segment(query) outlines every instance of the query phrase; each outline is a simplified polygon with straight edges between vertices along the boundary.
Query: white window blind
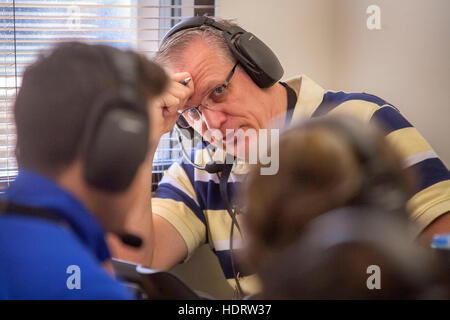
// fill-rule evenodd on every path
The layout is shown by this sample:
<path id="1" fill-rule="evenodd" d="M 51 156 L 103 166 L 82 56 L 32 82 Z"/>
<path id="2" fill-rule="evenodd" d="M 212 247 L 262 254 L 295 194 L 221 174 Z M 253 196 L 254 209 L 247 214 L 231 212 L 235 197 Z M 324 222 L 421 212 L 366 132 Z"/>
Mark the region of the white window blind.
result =
<path id="1" fill-rule="evenodd" d="M 15 131 L 12 110 L 15 97 L 20 87 L 23 72 L 36 58 L 40 53 L 48 51 L 55 45 L 62 42 L 75 40 L 90 43 L 100 43 L 123 49 L 133 49 L 150 57 L 157 50 L 159 41 L 169 28 L 182 19 L 195 15 L 215 15 L 215 0 L 116 0 L 112 1 L 86 0 L 25 0 L 21 1 L 2 0 L 0 8 L 0 189 L 5 188 L 17 174 L 17 166 L 15 158 Z M 179 149 L 172 133 L 168 133 L 161 140 L 154 161 L 154 184 L 158 181 L 162 173 L 170 164 L 181 156 Z"/>

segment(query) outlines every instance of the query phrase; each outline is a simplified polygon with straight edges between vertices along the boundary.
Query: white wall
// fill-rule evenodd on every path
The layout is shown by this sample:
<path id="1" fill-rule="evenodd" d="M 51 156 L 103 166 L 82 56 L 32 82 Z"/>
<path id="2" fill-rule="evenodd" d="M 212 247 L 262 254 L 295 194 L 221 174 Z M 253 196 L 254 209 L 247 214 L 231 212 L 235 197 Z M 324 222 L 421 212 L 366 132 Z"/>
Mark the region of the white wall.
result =
<path id="1" fill-rule="evenodd" d="M 252 32 L 267 44 L 278 56 L 285 70 L 284 79 L 301 73 L 313 76 L 315 80 L 326 86 L 331 84 L 331 72 L 330 74 L 332 51 L 332 35 L 330 31 L 332 27 L 332 7 L 329 0 L 280 0 L 276 1 L 260 0 L 216 0 L 217 6 L 216 15 L 222 18 L 233 19 L 248 31 Z"/>
<path id="2" fill-rule="evenodd" d="M 245 28 L 254 33 L 269 45 L 277 54 L 285 69 L 285 78 L 300 73 L 308 75 L 325 88 L 348 91 L 363 91 L 375 94 L 396 105 L 427 139 L 448 166 L 450 166 L 450 124 L 450 0 L 251 0 L 217 0 L 218 16 L 224 18 L 233 18 Z M 381 8 L 381 30 L 369 31 L 366 26 L 366 8 L 373 3 Z"/>
<path id="3" fill-rule="evenodd" d="M 450 167 L 450 8 L 450 0 L 337 0 L 334 6 L 334 22 L 332 31 L 335 45 L 334 49 L 332 75 L 332 86 L 338 90 L 366 91 L 378 95 L 398 107 L 431 144 L 444 162 Z M 369 31 L 366 26 L 366 8 L 371 4 L 377 4 L 381 10 L 381 30 Z"/>

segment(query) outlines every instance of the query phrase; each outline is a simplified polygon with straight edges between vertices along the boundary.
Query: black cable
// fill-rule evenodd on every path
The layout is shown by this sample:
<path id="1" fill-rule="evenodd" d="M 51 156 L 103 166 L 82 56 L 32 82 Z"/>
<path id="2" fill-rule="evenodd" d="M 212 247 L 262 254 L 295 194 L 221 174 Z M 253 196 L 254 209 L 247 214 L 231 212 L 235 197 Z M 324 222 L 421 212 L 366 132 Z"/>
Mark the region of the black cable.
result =
<path id="1" fill-rule="evenodd" d="M 232 220 L 232 222 L 230 232 L 230 256 L 233 274 L 238 291 L 238 298 L 241 299 L 244 297 L 244 293 L 241 287 L 239 279 L 236 272 L 235 261 L 234 259 L 233 242 L 234 228 L 235 220 Z M 236 212 L 233 212 L 233 216 L 235 216 L 234 213 Z"/>
<path id="2" fill-rule="evenodd" d="M 232 221 L 231 225 L 230 234 L 230 256 L 234 280 L 235 280 L 238 291 L 239 298 L 243 298 L 244 294 L 239 281 L 236 271 L 234 256 L 233 246 L 233 242 L 234 228 L 236 226 L 239 232 L 242 239 L 244 238 L 239 224 L 236 217 L 235 210 L 233 210 L 230 200 L 228 196 L 227 187 L 228 179 L 230 175 L 233 165 L 234 161 L 234 157 L 230 155 L 226 156 L 225 163 L 215 163 L 220 168 L 219 172 L 215 171 L 216 174 L 219 179 L 219 188 L 222 199 L 225 205 L 227 211 Z M 194 164 L 185 152 L 183 147 L 181 138 L 181 134 L 178 134 L 179 142 L 186 160 L 191 163 L 195 167 L 199 169 L 201 168 Z M 202 138 L 202 143 L 205 148 L 208 148 L 208 146 Z M 200 170 L 206 170 L 209 174 L 214 172 L 208 171 L 207 167 Z"/>
<path id="3" fill-rule="evenodd" d="M 221 196 L 227 210 L 233 223 L 235 224 L 242 238 L 243 238 L 242 232 L 239 224 L 236 219 L 230 200 L 228 196 L 227 186 L 228 178 L 230 175 L 232 167 L 232 164 L 226 164 L 221 172 L 221 175 L 217 174 L 219 178 L 219 187 Z"/>
<path id="4" fill-rule="evenodd" d="M 232 167 L 232 164 L 226 164 L 223 171 L 222 170 L 221 175 L 217 174 L 219 178 L 219 185 L 221 196 L 225 204 L 226 209 L 232 221 L 231 225 L 230 234 L 230 256 L 233 275 L 237 287 L 238 293 L 238 297 L 241 298 L 245 295 L 244 294 L 239 281 L 236 271 L 234 256 L 233 246 L 233 242 L 234 228 L 236 226 L 243 240 L 243 235 L 239 224 L 236 217 L 236 210 L 233 210 L 231 203 L 229 199 L 227 189 L 227 185 L 228 179 L 230 175 Z"/>

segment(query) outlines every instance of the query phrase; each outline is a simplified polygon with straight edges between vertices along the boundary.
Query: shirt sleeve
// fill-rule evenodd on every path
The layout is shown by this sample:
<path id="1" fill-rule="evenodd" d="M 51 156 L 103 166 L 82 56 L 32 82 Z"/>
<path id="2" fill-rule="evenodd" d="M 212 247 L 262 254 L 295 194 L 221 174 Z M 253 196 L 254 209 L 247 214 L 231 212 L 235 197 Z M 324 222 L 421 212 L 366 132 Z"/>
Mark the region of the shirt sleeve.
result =
<path id="1" fill-rule="evenodd" d="M 398 151 L 403 158 L 404 166 L 411 168 L 417 173 L 418 183 L 414 196 L 408 201 L 407 206 L 413 220 L 417 221 L 419 226 L 422 230 L 438 217 L 446 212 L 450 211 L 450 174 L 446 166 L 439 158 L 428 142 L 424 138 L 401 114 L 398 110 L 389 106 L 378 108 L 374 113 L 370 121 L 381 126 L 385 130 L 387 139 Z"/>
<path id="2" fill-rule="evenodd" d="M 184 240 L 188 249 L 188 256 L 186 262 L 197 248 L 206 242 L 206 227 L 205 216 L 199 205 L 193 185 L 194 168 L 190 164 L 180 163 L 174 163 L 165 173 L 152 200 L 152 212 L 166 219 L 180 234 Z"/>

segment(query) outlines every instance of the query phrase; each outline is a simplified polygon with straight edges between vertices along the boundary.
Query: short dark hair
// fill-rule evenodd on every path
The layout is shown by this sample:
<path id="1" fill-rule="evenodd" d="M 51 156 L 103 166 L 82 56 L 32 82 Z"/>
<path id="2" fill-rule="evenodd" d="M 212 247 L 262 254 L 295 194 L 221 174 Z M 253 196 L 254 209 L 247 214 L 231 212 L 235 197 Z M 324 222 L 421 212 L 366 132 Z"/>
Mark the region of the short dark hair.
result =
<path id="1" fill-rule="evenodd" d="M 117 72 L 111 62 L 106 59 L 107 51 L 119 50 L 112 47 L 100 45 L 90 45 L 77 42 L 69 42 L 56 47 L 48 56 L 42 56 L 33 64 L 27 68 L 23 76 L 22 86 L 18 94 L 14 107 L 17 136 L 16 152 L 19 168 L 26 167 L 50 175 L 56 175 L 75 160 L 79 153 L 81 140 L 90 111 L 98 97 L 106 90 L 117 89 L 120 81 L 117 76 Z M 137 95 L 144 101 L 160 94 L 164 90 L 168 80 L 166 75 L 162 68 L 138 54 L 127 50 L 127 54 L 134 55 L 137 63 Z"/>

